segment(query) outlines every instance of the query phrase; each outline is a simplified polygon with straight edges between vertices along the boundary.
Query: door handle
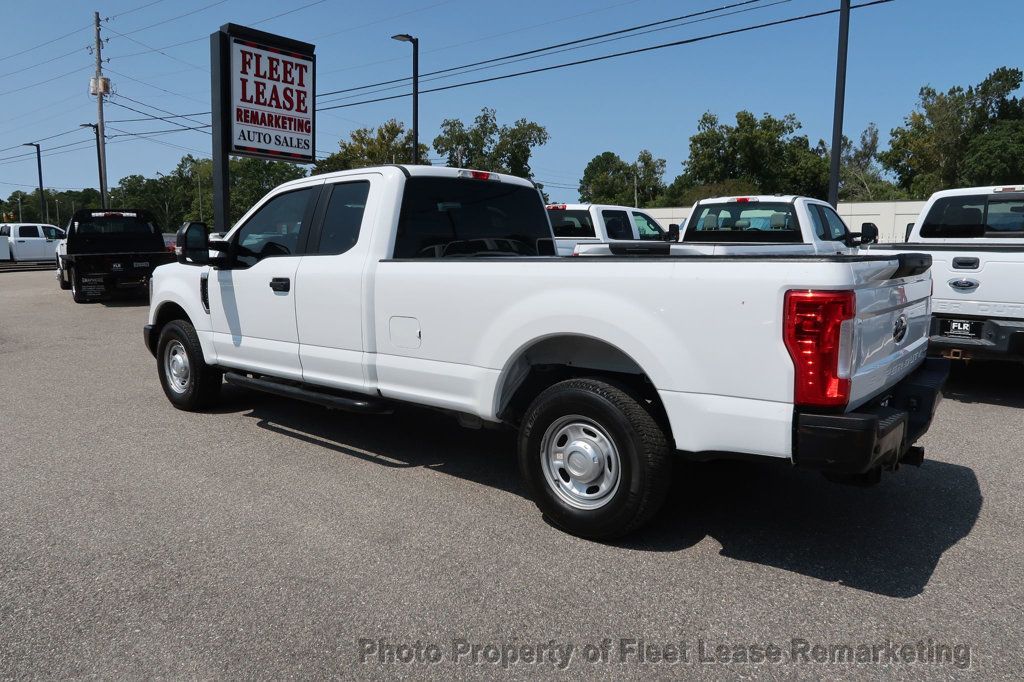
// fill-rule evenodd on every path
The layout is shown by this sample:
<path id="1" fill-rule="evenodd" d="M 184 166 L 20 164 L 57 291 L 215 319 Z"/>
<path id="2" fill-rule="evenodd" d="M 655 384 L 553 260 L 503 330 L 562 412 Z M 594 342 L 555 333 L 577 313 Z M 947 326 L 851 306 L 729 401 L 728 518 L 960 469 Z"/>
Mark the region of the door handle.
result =
<path id="1" fill-rule="evenodd" d="M 953 260 L 953 265 L 954 269 L 977 269 L 980 265 L 980 259 L 972 257 L 955 257 Z"/>
<path id="2" fill-rule="evenodd" d="M 290 278 L 276 277 L 271 279 L 270 284 L 270 288 L 276 292 L 286 292 L 290 291 Z"/>
<path id="3" fill-rule="evenodd" d="M 19 239 L 15 241 L 18 243 L 25 243 L 26 240 L 22 239 Z"/>

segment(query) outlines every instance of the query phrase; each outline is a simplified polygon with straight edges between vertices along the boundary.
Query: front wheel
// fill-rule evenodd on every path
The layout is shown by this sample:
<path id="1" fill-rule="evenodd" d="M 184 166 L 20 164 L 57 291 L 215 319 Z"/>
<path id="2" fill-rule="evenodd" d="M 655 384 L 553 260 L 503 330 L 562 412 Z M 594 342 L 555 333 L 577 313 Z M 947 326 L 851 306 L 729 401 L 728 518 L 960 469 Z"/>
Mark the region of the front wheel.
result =
<path id="1" fill-rule="evenodd" d="M 81 277 L 76 269 L 72 268 L 70 272 L 70 287 L 73 299 L 77 303 L 85 303 L 89 300 L 83 291 Z"/>
<path id="2" fill-rule="evenodd" d="M 169 401 L 180 410 L 199 411 L 215 403 L 219 396 L 222 383 L 223 373 L 216 368 L 205 363 L 200 342 L 193 326 L 186 320 L 175 320 L 168 323 L 161 331 L 158 343 L 157 362 L 159 376 L 163 390 Z"/>
<path id="3" fill-rule="evenodd" d="M 520 469 L 538 507 L 553 524 L 572 534 L 592 539 L 611 539 L 633 531 L 648 522 L 660 508 L 666 497 L 671 477 L 670 448 L 663 430 L 642 402 L 622 389 L 600 380 L 583 378 L 560 382 L 541 393 L 529 408 L 520 430 L 518 454 Z"/>

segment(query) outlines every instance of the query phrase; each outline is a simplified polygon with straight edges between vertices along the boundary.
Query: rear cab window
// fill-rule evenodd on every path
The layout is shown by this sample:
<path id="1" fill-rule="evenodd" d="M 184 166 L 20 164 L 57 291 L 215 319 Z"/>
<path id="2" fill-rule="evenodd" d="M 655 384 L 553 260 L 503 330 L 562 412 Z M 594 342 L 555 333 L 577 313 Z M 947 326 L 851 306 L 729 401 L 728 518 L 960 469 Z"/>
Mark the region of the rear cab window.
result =
<path id="1" fill-rule="evenodd" d="M 801 231 L 793 204 L 788 202 L 767 202 L 747 201 L 704 204 L 698 204 L 691 215 L 681 241 L 686 242 L 788 243 L 803 243 Z"/>
<path id="2" fill-rule="evenodd" d="M 547 206 L 548 214 L 555 238 L 592 238 L 596 236 L 592 219 L 588 210 L 578 209 L 567 209 L 558 205 Z"/>
<path id="3" fill-rule="evenodd" d="M 394 250 L 394 259 L 490 257 L 526 257 L 553 254 L 552 230 L 545 207 L 537 190 L 533 187 L 491 180 L 421 176 L 414 176 L 406 180 Z"/>
<path id="4" fill-rule="evenodd" d="M 969 195 L 942 197 L 933 203 L 921 225 L 920 236 L 926 238 L 969 239 L 974 238 L 1024 238 L 1024 192 L 1015 194 Z"/>

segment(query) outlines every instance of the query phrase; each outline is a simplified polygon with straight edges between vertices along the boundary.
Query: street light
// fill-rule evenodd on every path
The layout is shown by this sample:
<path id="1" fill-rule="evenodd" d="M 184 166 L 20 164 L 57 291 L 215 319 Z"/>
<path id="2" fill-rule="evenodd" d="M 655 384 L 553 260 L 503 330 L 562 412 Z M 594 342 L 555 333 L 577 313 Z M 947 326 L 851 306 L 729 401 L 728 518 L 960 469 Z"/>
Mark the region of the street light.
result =
<path id="1" fill-rule="evenodd" d="M 84 123 L 79 126 L 92 128 L 95 134 L 96 140 L 97 157 L 99 178 L 101 201 L 101 208 L 107 208 L 107 186 L 102 152 L 101 151 L 101 143 L 98 124 L 88 123 Z"/>
<path id="2" fill-rule="evenodd" d="M 419 152 L 418 131 L 418 86 L 419 72 L 418 63 L 419 39 L 408 34 L 398 34 L 392 36 L 392 39 L 403 42 L 408 42 L 412 44 L 413 52 L 413 109 L 412 120 L 413 142 L 413 165 L 420 164 Z"/>
<path id="3" fill-rule="evenodd" d="M 45 221 L 49 223 L 44 197 L 43 182 L 41 164 L 41 151 L 39 143 L 24 143 L 23 146 L 32 146 L 36 149 L 38 176 L 40 201 L 40 207 L 39 220 L 44 221 L 44 215 L 46 215 Z"/>

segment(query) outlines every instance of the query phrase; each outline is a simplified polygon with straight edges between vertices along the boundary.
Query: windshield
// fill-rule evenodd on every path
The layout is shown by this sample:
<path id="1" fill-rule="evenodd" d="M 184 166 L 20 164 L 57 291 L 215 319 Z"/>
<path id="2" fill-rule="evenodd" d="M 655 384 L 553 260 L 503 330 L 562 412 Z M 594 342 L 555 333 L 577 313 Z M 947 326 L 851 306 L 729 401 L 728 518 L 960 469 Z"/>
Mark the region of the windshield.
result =
<path id="1" fill-rule="evenodd" d="M 975 238 L 1024 237 L 1024 194 L 1008 195 L 969 195 L 938 198 L 929 210 L 922 224 L 920 236 L 924 238 L 949 238 L 956 239 Z"/>
<path id="2" fill-rule="evenodd" d="M 698 204 L 688 220 L 682 242 L 745 242 L 768 243 L 802 243 L 800 227 L 792 203 L 782 202 L 727 202 L 729 203 Z"/>
<path id="3" fill-rule="evenodd" d="M 595 238 L 594 226 L 589 211 L 580 209 L 570 209 L 548 208 L 548 215 L 555 236 L 567 238 Z"/>
<path id="4" fill-rule="evenodd" d="M 553 253 L 552 231 L 541 197 L 535 188 L 516 184 L 486 180 L 420 176 L 406 180 L 393 258 L 436 258 L 482 256 L 534 256 Z"/>

